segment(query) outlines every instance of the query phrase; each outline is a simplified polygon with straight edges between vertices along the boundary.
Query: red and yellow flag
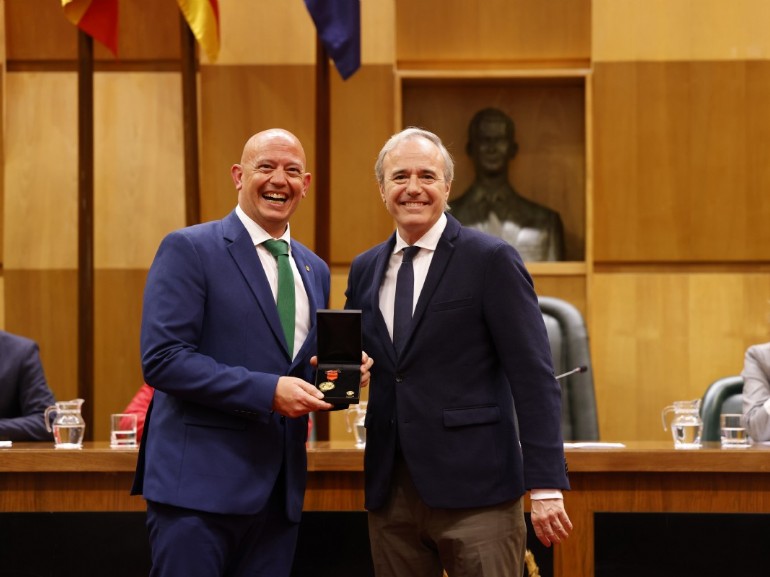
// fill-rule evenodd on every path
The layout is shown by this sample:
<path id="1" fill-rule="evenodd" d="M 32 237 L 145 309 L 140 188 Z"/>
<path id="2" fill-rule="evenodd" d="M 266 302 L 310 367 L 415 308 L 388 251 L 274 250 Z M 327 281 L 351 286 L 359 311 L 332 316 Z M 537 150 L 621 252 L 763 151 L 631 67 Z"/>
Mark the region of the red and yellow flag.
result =
<path id="1" fill-rule="evenodd" d="M 105 46 L 117 57 L 118 47 L 118 0 L 61 0 L 65 16 L 84 32 Z"/>
<path id="2" fill-rule="evenodd" d="M 195 37 L 211 61 L 215 61 L 218 55 L 220 44 L 219 11 L 218 0 L 177 0 L 178 4 Z"/>

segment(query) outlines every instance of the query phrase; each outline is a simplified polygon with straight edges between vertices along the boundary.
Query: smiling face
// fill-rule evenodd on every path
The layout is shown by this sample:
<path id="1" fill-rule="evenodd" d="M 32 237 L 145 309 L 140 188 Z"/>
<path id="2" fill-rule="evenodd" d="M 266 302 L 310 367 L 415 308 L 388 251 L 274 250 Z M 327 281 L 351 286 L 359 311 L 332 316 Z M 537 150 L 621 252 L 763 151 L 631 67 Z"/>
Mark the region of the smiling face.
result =
<path id="1" fill-rule="evenodd" d="M 238 193 L 238 204 L 244 212 L 274 238 L 280 237 L 284 232 L 291 216 L 307 193 L 311 177 L 305 170 L 305 153 L 299 140 L 290 132 L 280 129 L 270 129 L 255 135 L 246 143 L 240 164 L 232 165 L 231 174 Z"/>
<path id="2" fill-rule="evenodd" d="M 400 235 L 411 245 L 420 239 L 437 221 L 446 209 L 451 185 L 445 179 L 445 162 L 437 146 L 426 138 L 419 136 L 415 136 L 401 142 L 385 155 L 383 161 L 383 180 L 380 186 L 380 193 L 388 211 L 396 221 Z"/>

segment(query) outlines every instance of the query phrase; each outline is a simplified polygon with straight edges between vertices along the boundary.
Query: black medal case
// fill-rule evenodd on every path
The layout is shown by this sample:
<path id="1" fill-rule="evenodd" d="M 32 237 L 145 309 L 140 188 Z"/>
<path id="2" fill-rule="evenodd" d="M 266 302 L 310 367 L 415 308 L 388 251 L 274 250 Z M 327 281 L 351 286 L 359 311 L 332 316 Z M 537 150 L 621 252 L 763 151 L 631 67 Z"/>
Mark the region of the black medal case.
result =
<path id="1" fill-rule="evenodd" d="M 343 310 L 321 309 L 317 311 L 317 352 L 318 362 L 315 385 L 325 395 L 324 400 L 333 404 L 358 404 L 360 397 L 360 372 L 362 349 L 361 310 Z"/>

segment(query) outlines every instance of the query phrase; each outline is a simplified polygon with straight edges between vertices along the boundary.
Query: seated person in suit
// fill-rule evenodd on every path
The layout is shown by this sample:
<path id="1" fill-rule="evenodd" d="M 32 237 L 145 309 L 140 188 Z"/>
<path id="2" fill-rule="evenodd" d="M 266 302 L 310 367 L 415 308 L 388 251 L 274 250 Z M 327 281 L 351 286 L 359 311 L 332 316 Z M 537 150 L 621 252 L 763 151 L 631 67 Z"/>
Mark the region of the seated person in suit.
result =
<path id="1" fill-rule="evenodd" d="M 47 383 L 39 354 L 38 344 L 33 340 L 0 330 L 0 440 L 21 441 L 49 441 L 53 438 L 51 433 L 46 430 L 44 415 L 46 408 L 55 404 L 55 398 Z"/>
<path id="2" fill-rule="evenodd" d="M 508 181 L 508 163 L 517 155 L 518 145 L 515 140 L 515 127 L 512 119 L 499 109 L 485 108 L 474 115 L 469 126 L 467 153 L 473 159 L 476 174 L 474 182 L 460 197 L 451 202 L 451 214 L 466 226 L 478 229 L 503 239 L 515 247 L 525 261 L 558 261 L 564 259 L 563 230 L 561 218 L 557 212 L 521 196 Z"/>
<path id="3" fill-rule="evenodd" d="M 744 380 L 743 397 L 743 414 L 749 436 L 756 442 L 770 441 L 770 341 L 768 343 L 753 345 L 746 351 L 742 376 Z"/>

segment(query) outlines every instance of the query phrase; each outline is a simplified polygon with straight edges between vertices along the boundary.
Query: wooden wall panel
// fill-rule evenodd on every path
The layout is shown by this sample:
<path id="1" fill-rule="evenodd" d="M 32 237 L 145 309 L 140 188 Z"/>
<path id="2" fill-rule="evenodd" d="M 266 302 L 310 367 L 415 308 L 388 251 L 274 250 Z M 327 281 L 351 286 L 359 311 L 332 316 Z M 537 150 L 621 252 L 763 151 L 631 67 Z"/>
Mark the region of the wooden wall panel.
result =
<path id="1" fill-rule="evenodd" d="M 221 42 L 220 53 L 216 63 L 222 65 L 311 65 L 315 62 L 316 36 L 314 24 L 303 2 L 287 2 L 283 0 L 259 0 L 258 4 L 241 0 L 219 0 L 221 20 Z M 203 53 L 202 62 L 210 63 Z"/>
<path id="2" fill-rule="evenodd" d="M 593 0 L 593 47 L 592 54 L 594 61 L 681 61 L 766 59 L 770 53 L 770 38 L 767 33 L 767 26 L 770 21 L 770 4 L 765 0 L 731 0 L 728 4 L 721 0 Z"/>
<path id="3" fill-rule="evenodd" d="M 5 298 L 5 330 L 36 340 L 40 346 L 41 358 L 48 382 L 58 401 L 77 398 L 77 270 L 22 270 L 6 268 L 4 272 Z"/>
<path id="4" fill-rule="evenodd" d="M 670 434 L 663 431 L 660 412 L 673 401 L 700 398 L 710 383 L 721 377 L 740 373 L 746 348 L 752 344 L 766 341 L 770 333 L 768 296 L 770 292 L 770 273 L 655 273 L 633 273 L 595 274 L 592 288 L 592 348 L 601 434 L 603 440 L 671 439 Z"/>
<path id="5" fill-rule="evenodd" d="M 94 308 L 95 326 L 94 399 L 88 400 L 94 404 L 94 440 L 109 440 L 109 415 L 123 410 L 143 382 L 139 347 L 143 291 L 147 273 L 147 269 L 125 270 L 97 270 L 95 276 L 95 304 Z"/>
<path id="6" fill-rule="evenodd" d="M 465 152 L 468 127 L 473 115 L 482 108 L 493 106 L 505 112 L 514 120 L 519 151 L 509 167 L 510 181 L 522 196 L 560 212 L 565 231 L 566 259 L 579 261 L 585 259 L 586 223 L 586 171 L 585 78 L 548 79 L 422 79 L 404 78 L 402 87 L 403 125 L 424 127 L 440 135 L 455 159 L 456 166 L 450 201 L 464 193 L 473 180 L 475 172 L 472 162 Z"/>
<path id="7" fill-rule="evenodd" d="M 595 261 L 767 261 L 770 257 L 770 203 L 766 200 L 770 182 L 770 147 L 766 146 L 770 130 L 770 110 L 763 104 L 770 99 L 770 62 L 680 62 L 676 63 L 618 63 L 596 64 L 594 78 L 595 205 Z"/>
<path id="8" fill-rule="evenodd" d="M 216 65 L 314 65 L 316 56 L 316 29 L 304 2 L 280 0 L 259 0 L 258 8 L 242 0 L 219 0 L 221 19 L 221 49 Z M 361 59 L 363 64 L 392 64 L 394 56 L 393 24 L 395 11 L 394 0 L 378 0 L 374 2 L 361 1 Z M 265 25 L 265 14 L 269 14 L 269 25 Z M 202 54 L 203 63 L 211 62 Z"/>
<path id="9" fill-rule="evenodd" d="M 7 39 L 7 59 L 12 60 L 74 60 L 77 56 L 77 29 L 64 17 L 61 3 L 48 0 L 4 0 Z"/>
<path id="10" fill-rule="evenodd" d="M 534 0 L 425 0 L 418 2 L 411 0 L 396 0 L 396 15 L 395 30 L 398 67 L 445 66 L 469 66 L 481 68 L 509 65 L 512 61 L 522 64 L 564 63 L 570 61 L 587 62 L 590 57 L 591 0 L 552 0 L 545 2 Z"/>
<path id="11" fill-rule="evenodd" d="M 317 226 L 331 226 L 331 261 L 335 264 L 349 264 L 356 255 L 387 238 L 394 229 L 393 220 L 382 204 L 374 173 L 374 165 L 380 150 L 394 130 L 393 75 L 390 66 L 363 66 L 354 76 L 344 82 L 337 76 L 332 76 L 331 112 L 332 130 L 331 169 L 331 223 L 317 223 Z"/>
<path id="12" fill-rule="evenodd" d="M 176 73 L 99 73 L 95 76 L 94 99 L 95 140 L 94 259 L 96 268 L 149 268 L 159 243 L 165 234 L 185 225 L 183 145 L 181 105 L 181 76 Z"/>
<path id="13" fill-rule="evenodd" d="M 201 141 L 200 169 L 201 187 L 201 217 L 203 221 L 221 218 L 234 209 L 237 202 L 237 194 L 230 176 L 231 165 L 239 162 L 245 142 L 255 133 L 268 128 L 279 127 L 292 131 L 303 144 L 310 172 L 314 170 L 314 68 L 306 66 L 202 66 L 200 75 Z M 314 191 L 312 181 L 310 190 L 292 219 L 292 235 L 312 249 L 314 242 Z"/>
<path id="14" fill-rule="evenodd" d="M 541 274 L 533 275 L 535 290 L 538 295 L 559 298 L 568 302 L 577 308 L 581 312 L 587 324 L 589 319 L 588 314 L 588 299 L 585 276 L 576 275 L 572 276 Z"/>
<path id="15" fill-rule="evenodd" d="M 77 269 L 77 138 L 76 77 L 75 73 L 14 73 L 7 76 L 8 113 L 5 118 L 5 210 L 3 232 L 5 246 L 4 265 L 7 269 Z"/>
<path id="16" fill-rule="evenodd" d="M 4 0 L 8 35 L 8 59 L 14 61 L 69 61 L 74 69 L 78 50 L 77 46 L 78 30 L 64 15 L 60 1 L 48 0 Z M 118 60 L 100 43 L 94 42 L 94 59 L 120 65 L 129 61 L 178 59 L 180 55 L 180 12 L 176 2 L 152 0 L 119 0 Z"/>

